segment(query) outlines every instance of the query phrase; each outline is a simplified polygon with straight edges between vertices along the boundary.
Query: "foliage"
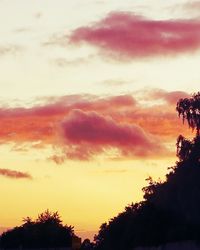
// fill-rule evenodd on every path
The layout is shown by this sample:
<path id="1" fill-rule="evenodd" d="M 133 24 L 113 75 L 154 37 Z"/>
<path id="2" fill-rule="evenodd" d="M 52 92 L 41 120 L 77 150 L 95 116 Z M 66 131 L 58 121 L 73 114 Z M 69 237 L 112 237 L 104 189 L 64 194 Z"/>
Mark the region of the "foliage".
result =
<path id="1" fill-rule="evenodd" d="M 179 160 L 184 162 L 189 161 L 194 162 L 198 164 L 198 162 L 200 158 L 200 137 L 198 134 L 193 140 L 189 140 L 187 139 L 181 135 L 180 135 L 177 140 L 177 155 L 179 158 Z"/>
<path id="2" fill-rule="evenodd" d="M 85 239 L 82 244 L 80 250 L 93 250 L 94 248 L 94 244 L 92 242 L 91 243 L 89 239 Z"/>
<path id="3" fill-rule="evenodd" d="M 147 180 L 149 184 L 143 188 L 144 196 L 144 200 L 139 203 L 129 205 L 124 211 L 113 218 L 107 223 L 102 224 L 98 233 L 95 237 L 95 248 L 98 250 L 108 250 L 112 249 L 119 250 L 130 250 L 137 246 L 154 246 L 174 241 L 191 240 L 199 240 L 200 230 L 200 141 L 200 92 L 190 98 L 180 99 L 176 108 L 180 116 L 187 121 L 192 130 L 196 129 L 196 135 L 193 140 L 187 140 L 184 136 L 180 135 L 177 140 L 177 155 L 179 159 L 166 176 L 166 180 L 162 182 L 160 181 L 154 181 L 150 176 Z"/>
<path id="4" fill-rule="evenodd" d="M 180 118 L 182 115 L 183 123 L 186 118 L 189 126 L 189 127 L 193 129 L 193 130 L 196 129 L 198 135 L 199 135 L 200 125 L 200 92 L 197 92 L 199 93 L 193 95 L 192 98 L 188 98 L 180 99 L 177 103 L 176 111 L 177 110 Z"/>
<path id="5" fill-rule="evenodd" d="M 14 248 L 18 248 L 23 246 L 25 248 L 60 247 L 66 246 L 71 246 L 72 237 L 74 233 L 73 232 L 73 227 L 65 225 L 63 225 L 58 212 L 51 213 L 48 209 L 46 211 L 38 215 L 38 218 L 34 221 L 29 217 L 23 218 L 23 224 L 8 231 L 2 234 L 1 239 L 1 247 L 5 249 Z"/>

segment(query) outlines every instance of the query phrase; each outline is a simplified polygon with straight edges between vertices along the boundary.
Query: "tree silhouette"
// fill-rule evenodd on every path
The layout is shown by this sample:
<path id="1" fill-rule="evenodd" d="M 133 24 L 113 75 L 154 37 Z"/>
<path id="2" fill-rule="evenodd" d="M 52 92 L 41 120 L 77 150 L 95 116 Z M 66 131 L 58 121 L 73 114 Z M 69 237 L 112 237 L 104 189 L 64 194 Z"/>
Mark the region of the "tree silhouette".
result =
<path id="1" fill-rule="evenodd" d="M 73 227 L 65 225 L 63 225 L 58 212 L 53 212 L 53 213 L 47 210 L 37 216 L 39 217 L 34 221 L 29 217 L 23 218 L 23 224 L 8 231 L 2 234 L 0 241 L 0 247 L 5 249 L 22 247 L 27 248 L 37 248 L 60 247 L 67 247 L 72 245 L 72 237 L 74 236 Z"/>
<path id="2" fill-rule="evenodd" d="M 179 136 L 177 139 L 177 144 L 176 142 L 177 150 L 177 155 L 181 161 L 184 161 L 188 159 L 192 151 L 193 146 L 193 142 L 185 138 L 184 136 L 180 135 Z"/>
<path id="3" fill-rule="evenodd" d="M 39 213 L 37 220 L 36 218 L 36 223 L 41 223 L 48 224 L 46 223 L 53 224 L 61 225 L 61 221 L 62 222 L 60 218 L 60 214 L 59 216 L 58 212 L 50 212 L 47 208 L 47 210 L 40 214 Z M 28 218 L 27 216 L 28 220 L 30 220 L 29 217 Z"/>
<path id="4" fill-rule="evenodd" d="M 23 223 L 23 226 L 26 227 L 32 225 L 34 222 L 31 217 L 28 216 L 22 219 Z"/>
<path id="5" fill-rule="evenodd" d="M 196 132 L 199 137 L 200 125 L 200 92 L 197 92 L 199 93 L 193 95 L 192 98 L 188 98 L 180 99 L 177 103 L 176 111 L 177 110 L 180 118 L 181 115 L 184 123 L 185 119 L 187 120 L 189 127 L 193 129 L 193 130 L 196 129 Z"/>
<path id="6" fill-rule="evenodd" d="M 179 136 L 177 140 L 177 155 L 181 161 L 191 160 L 192 161 L 199 161 L 200 157 L 200 92 L 196 93 L 198 94 L 194 94 L 191 98 L 188 98 L 180 99 L 177 103 L 176 109 L 179 115 L 180 118 L 181 116 L 183 120 L 183 124 L 186 119 L 189 126 L 193 131 L 196 130 L 196 136 L 191 140 L 186 139 L 184 136 L 180 135 Z"/>
<path id="7" fill-rule="evenodd" d="M 102 224 L 98 233 L 95 237 L 95 249 L 100 250 L 108 250 L 112 249 L 119 250 L 131 250 L 138 246 L 155 246 L 171 242 L 190 240 L 199 241 L 200 229 L 200 137 L 199 133 L 200 129 L 200 92 L 190 98 L 182 99 L 178 101 L 176 109 L 183 119 L 183 123 L 186 119 L 191 129 L 196 130 L 196 134 L 193 140 L 187 140 L 184 136 L 180 135 L 177 140 L 177 152 L 178 160 L 174 166 L 170 168 L 170 172 L 166 176 L 166 181 L 154 181 L 150 176 L 147 180 L 149 184 L 143 188 L 144 196 L 144 200 L 139 203 L 129 205 L 124 211 L 113 218 L 107 223 Z"/>
<path id="8" fill-rule="evenodd" d="M 94 248 L 94 244 L 90 242 L 90 240 L 89 239 L 85 239 L 82 244 L 80 250 L 93 250 Z"/>

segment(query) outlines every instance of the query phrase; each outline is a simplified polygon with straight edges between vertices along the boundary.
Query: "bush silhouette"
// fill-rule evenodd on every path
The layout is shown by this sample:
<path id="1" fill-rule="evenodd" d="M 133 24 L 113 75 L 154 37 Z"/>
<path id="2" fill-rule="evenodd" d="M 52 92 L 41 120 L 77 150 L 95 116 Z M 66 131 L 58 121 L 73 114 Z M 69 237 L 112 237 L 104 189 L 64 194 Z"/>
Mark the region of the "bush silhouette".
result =
<path id="1" fill-rule="evenodd" d="M 12 229 L 2 234 L 1 239 L 1 247 L 5 249 L 14 248 L 21 248 L 19 247 L 28 248 L 37 248 L 60 247 L 67 247 L 71 246 L 72 242 L 72 236 L 74 235 L 73 228 L 74 227 L 63 225 L 58 212 L 53 213 L 48 210 L 44 211 L 46 212 L 41 213 L 34 222 L 30 217 L 23 219 L 24 223 L 20 226 Z"/>

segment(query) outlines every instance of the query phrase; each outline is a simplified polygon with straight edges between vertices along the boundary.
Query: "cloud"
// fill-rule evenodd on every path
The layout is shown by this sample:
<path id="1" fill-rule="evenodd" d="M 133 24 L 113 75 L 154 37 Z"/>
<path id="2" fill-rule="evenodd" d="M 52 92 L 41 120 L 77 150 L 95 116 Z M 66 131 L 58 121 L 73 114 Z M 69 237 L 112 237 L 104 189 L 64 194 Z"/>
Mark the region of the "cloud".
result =
<path id="1" fill-rule="evenodd" d="M 59 34 L 53 34 L 53 35 L 49 37 L 49 39 L 41 44 L 41 45 L 45 47 L 54 46 L 66 47 L 66 43 L 67 37 L 66 35 L 63 36 Z"/>
<path id="2" fill-rule="evenodd" d="M 42 12 L 38 12 L 34 14 L 34 17 L 37 19 L 42 19 L 40 18 L 44 15 L 43 14 Z"/>
<path id="3" fill-rule="evenodd" d="M 8 178 L 15 179 L 32 179 L 32 176 L 30 174 L 23 172 L 13 170 L 7 169 L 0 169 L 0 175 Z"/>
<path id="4" fill-rule="evenodd" d="M 32 28 L 28 26 L 22 26 L 24 27 L 19 27 L 13 30 L 15 33 L 26 33 L 32 31 Z"/>
<path id="5" fill-rule="evenodd" d="M 174 91 L 170 92 L 160 89 L 155 89 L 155 90 L 148 92 L 149 99 L 150 98 L 161 99 L 165 101 L 169 104 L 173 105 L 175 108 L 175 106 L 177 102 L 180 98 L 188 98 L 191 96 L 187 93 L 182 91 Z"/>
<path id="6" fill-rule="evenodd" d="M 65 120 L 61 123 L 62 131 L 62 136 L 64 140 L 67 145 L 71 145 L 72 151 L 67 154 L 70 158 L 87 159 L 91 158 L 93 155 L 101 153 L 110 148 L 115 148 L 120 151 L 119 155 L 128 156 L 138 156 L 142 157 L 146 156 L 153 155 L 160 152 L 164 149 L 158 141 L 147 133 L 137 125 L 133 125 L 121 124 L 117 122 L 110 117 L 103 116 L 93 111 L 89 112 L 84 112 L 80 110 L 73 110 Z"/>
<path id="7" fill-rule="evenodd" d="M 85 26 L 75 29 L 71 34 L 69 38 L 69 42 L 76 45 L 80 43 L 86 43 L 94 46 L 100 49 L 100 51 L 112 57 L 128 59 L 135 58 L 142 58 L 152 56 L 157 56 L 176 55 L 187 52 L 192 52 L 200 48 L 200 21 L 194 20 L 153 20 L 147 19 L 141 16 L 137 16 L 128 12 L 115 12 L 109 14 L 107 17 L 96 23 L 89 26 Z"/>
<path id="8" fill-rule="evenodd" d="M 198 11 L 198 10 L 200 7 L 200 1 L 189 1 L 191 2 L 186 2 L 188 3 L 184 4 L 184 6 L 183 6 L 185 10 L 189 10 L 190 12 L 190 10 L 194 11 Z"/>
<path id="9" fill-rule="evenodd" d="M 88 64 L 96 58 L 96 55 L 94 54 L 90 54 L 90 55 L 82 57 L 77 57 L 72 59 L 68 59 L 63 57 L 56 58 L 50 61 L 52 63 L 58 66 L 59 67 L 71 67 L 83 65 Z"/>
<path id="10" fill-rule="evenodd" d="M 22 46 L 10 44 L 8 45 L 0 45 L 0 56 L 12 55 L 16 55 L 18 53 L 23 51 L 24 49 Z"/>
<path id="11" fill-rule="evenodd" d="M 179 15 L 181 14 L 182 16 L 187 18 L 199 20 L 200 17 L 199 12 L 200 5 L 200 1 L 185 1 L 187 2 L 179 3 L 178 2 L 173 5 L 169 7 L 168 6 L 168 10 L 172 13 L 178 13 Z"/>
<path id="12" fill-rule="evenodd" d="M 178 91 L 170 92 L 158 89 L 153 90 L 142 91 L 126 95 L 112 96 L 103 97 L 88 95 L 72 95 L 66 96 L 45 98 L 38 100 L 36 104 L 29 108 L 21 107 L 0 107 L 0 144 L 10 143 L 13 150 L 26 153 L 29 149 L 36 148 L 41 151 L 47 146 L 52 148 L 53 152 L 49 159 L 58 164 L 64 163 L 67 158 L 84 160 L 96 157 L 109 152 L 111 158 L 120 157 L 124 159 L 127 157 L 142 157 L 142 153 L 148 157 L 160 157 L 163 153 L 166 144 L 175 144 L 176 138 L 180 133 L 186 135 L 190 132 L 178 119 L 175 109 L 176 101 L 181 97 L 188 96 L 187 93 Z M 166 148 L 166 158 L 169 153 Z"/>
<path id="13" fill-rule="evenodd" d="M 55 59 L 51 62 L 53 63 L 59 67 L 64 67 L 69 66 L 67 67 L 71 66 L 72 67 L 77 66 L 88 63 L 88 59 L 86 58 L 79 58 L 71 60 L 70 60 L 63 58 L 59 58 Z"/>
<path id="14" fill-rule="evenodd" d="M 48 159 L 54 162 L 59 165 L 63 164 L 65 162 L 66 158 L 67 157 L 63 154 L 64 155 L 57 155 L 55 154 L 50 157 Z"/>
<path id="15" fill-rule="evenodd" d="M 135 81 L 133 80 L 129 80 L 115 79 L 109 79 L 107 80 L 106 80 L 102 82 L 101 83 L 108 86 L 110 85 L 111 86 L 117 86 L 115 87 L 125 85 L 130 83 Z"/>
<path id="16" fill-rule="evenodd" d="M 45 144 L 51 144 L 55 141 L 57 126 L 62 119 L 69 114 L 70 110 L 77 109 L 86 110 L 88 111 L 93 110 L 97 111 L 101 113 L 107 112 L 117 108 L 119 111 L 129 107 L 135 106 L 136 102 L 132 96 L 126 95 L 116 96 L 105 98 L 101 98 L 93 96 L 70 95 L 61 97 L 47 99 L 47 103 L 41 105 L 37 105 L 29 108 L 20 107 L 16 108 L 0 108 L 0 117 L 1 121 L 0 128 L 0 143 L 9 142 L 13 142 L 19 143 L 40 141 Z"/>

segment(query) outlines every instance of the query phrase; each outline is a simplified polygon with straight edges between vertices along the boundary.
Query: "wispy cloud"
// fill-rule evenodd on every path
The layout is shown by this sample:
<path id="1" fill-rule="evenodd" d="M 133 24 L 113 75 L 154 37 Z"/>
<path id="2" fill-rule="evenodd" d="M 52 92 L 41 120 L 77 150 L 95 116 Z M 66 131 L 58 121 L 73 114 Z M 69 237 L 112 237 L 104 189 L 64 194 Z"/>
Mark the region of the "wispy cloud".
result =
<path id="1" fill-rule="evenodd" d="M 34 17 L 37 19 L 42 19 L 40 18 L 44 15 L 43 14 L 42 12 L 38 12 L 34 14 Z"/>
<path id="2" fill-rule="evenodd" d="M 154 99 L 158 100 L 161 99 L 168 103 L 169 104 L 173 105 L 175 106 L 177 102 L 180 98 L 188 98 L 190 95 L 188 93 L 181 91 L 176 91 L 168 92 L 164 90 L 160 89 L 153 89 L 155 90 L 148 91 L 148 93 L 147 94 L 150 99 Z"/>
<path id="3" fill-rule="evenodd" d="M 101 52 L 111 57 L 128 59 L 137 58 L 142 58 L 152 56 L 157 56 L 176 55 L 187 52 L 192 52 L 200 48 L 200 36 L 199 32 L 200 26 L 200 21 L 196 20 L 153 20 L 147 19 L 141 16 L 137 16 L 128 12 L 115 12 L 109 14 L 107 17 L 94 24 L 77 28 L 70 34 L 69 41 L 73 44 L 86 43 L 99 48 Z"/>
<path id="4" fill-rule="evenodd" d="M 173 5 L 172 4 L 169 8 L 168 6 L 168 11 L 170 11 L 172 13 L 180 13 L 178 14 L 183 16 L 183 17 L 188 19 L 189 18 L 195 19 L 199 21 L 200 19 L 199 9 L 200 7 L 200 1 L 196 0 L 198 1 L 193 0 L 195 1 L 187 1 L 180 3 L 182 2 L 178 2 Z"/>
<path id="5" fill-rule="evenodd" d="M 56 58 L 50 61 L 54 64 L 60 67 L 72 67 L 81 65 L 89 63 L 90 61 L 93 57 L 94 56 L 91 56 L 86 58 L 84 57 L 83 59 L 82 57 L 69 60 L 70 59 L 63 58 L 59 57 L 61 58 Z"/>
<path id="6" fill-rule="evenodd" d="M 32 179 L 32 176 L 29 174 L 25 172 L 17 171 L 8 169 L 4 169 L 0 168 L 0 175 L 8 178 L 15 179 Z"/>
<path id="7" fill-rule="evenodd" d="M 198 11 L 198 10 L 200 7 L 200 1 L 189 1 L 183 5 L 183 8 L 186 10 L 192 11 L 190 10 L 194 11 Z"/>
<path id="8" fill-rule="evenodd" d="M 25 49 L 21 46 L 12 44 L 9 44 L 5 45 L 0 45 L 0 57 L 2 56 L 11 55 L 15 55 L 24 50 Z"/>

